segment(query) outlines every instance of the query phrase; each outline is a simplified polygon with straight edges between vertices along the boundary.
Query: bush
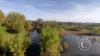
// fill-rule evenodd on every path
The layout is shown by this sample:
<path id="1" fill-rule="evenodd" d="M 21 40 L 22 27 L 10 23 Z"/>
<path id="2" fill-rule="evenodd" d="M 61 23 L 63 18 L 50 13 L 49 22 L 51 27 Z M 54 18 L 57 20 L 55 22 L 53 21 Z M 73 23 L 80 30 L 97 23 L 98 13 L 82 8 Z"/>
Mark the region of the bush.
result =
<path id="1" fill-rule="evenodd" d="M 60 31 L 59 27 L 58 30 L 56 25 L 48 25 L 50 24 L 46 25 L 42 28 L 41 37 L 41 48 L 42 46 L 41 50 L 42 48 L 41 55 L 42 56 L 60 56 L 60 35 L 59 35 L 61 31 Z"/>
<path id="2" fill-rule="evenodd" d="M 0 27 L 0 46 L 3 50 L 5 52 L 1 55 L 4 55 L 5 53 L 5 56 L 8 49 L 10 53 L 13 53 L 10 55 L 17 56 L 24 56 L 24 54 L 28 45 L 30 42 L 29 38 L 27 37 L 26 37 L 25 33 L 11 34 L 10 34 L 5 31 L 4 30 L 4 29 Z"/>
<path id="3" fill-rule="evenodd" d="M 8 48 L 9 43 L 11 39 L 11 36 L 5 31 L 3 27 L 0 26 L 0 56 L 3 55 L 1 56 L 6 55 L 6 52 Z"/>
<path id="4" fill-rule="evenodd" d="M 8 27 L 9 32 L 16 33 L 17 31 L 17 33 L 22 31 L 25 25 L 25 16 L 16 12 L 12 12 L 8 14 L 6 18 L 6 22 Z"/>
<path id="5" fill-rule="evenodd" d="M 4 21 L 5 20 L 5 16 L 3 12 L 0 10 L 0 22 Z"/>
<path id="6" fill-rule="evenodd" d="M 19 23 L 18 25 L 20 25 L 19 28 L 20 29 L 16 29 L 20 32 L 16 33 L 12 33 L 12 34 L 6 31 L 8 29 L 0 24 L 0 56 L 25 56 L 25 54 L 24 54 L 28 45 L 29 45 L 30 41 L 30 39 L 28 37 L 24 28 L 24 25 L 23 25 Z"/>
<path id="7" fill-rule="evenodd" d="M 13 37 L 11 42 L 10 43 L 9 48 L 12 53 L 13 51 L 13 56 L 26 56 L 24 54 L 29 43 L 29 39 L 26 37 L 24 37 L 26 36 L 21 33 L 18 34 L 16 34 L 15 37 Z"/>
<path id="8" fill-rule="evenodd" d="M 26 21 L 25 24 L 25 30 L 29 32 L 32 32 L 33 30 L 34 25 L 33 25 L 31 21 Z"/>

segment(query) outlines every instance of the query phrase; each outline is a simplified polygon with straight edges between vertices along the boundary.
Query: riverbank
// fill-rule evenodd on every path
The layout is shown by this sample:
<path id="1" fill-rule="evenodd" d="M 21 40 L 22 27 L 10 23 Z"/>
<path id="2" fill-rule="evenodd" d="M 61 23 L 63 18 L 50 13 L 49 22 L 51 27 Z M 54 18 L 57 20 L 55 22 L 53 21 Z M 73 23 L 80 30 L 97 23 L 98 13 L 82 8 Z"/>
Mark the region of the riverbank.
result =
<path id="1" fill-rule="evenodd" d="M 61 33 L 62 36 L 69 35 L 81 35 L 94 36 L 100 36 L 100 34 L 92 33 L 94 32 L 86 32 L 74 31 L 63 31 L 65 32 Z"/>

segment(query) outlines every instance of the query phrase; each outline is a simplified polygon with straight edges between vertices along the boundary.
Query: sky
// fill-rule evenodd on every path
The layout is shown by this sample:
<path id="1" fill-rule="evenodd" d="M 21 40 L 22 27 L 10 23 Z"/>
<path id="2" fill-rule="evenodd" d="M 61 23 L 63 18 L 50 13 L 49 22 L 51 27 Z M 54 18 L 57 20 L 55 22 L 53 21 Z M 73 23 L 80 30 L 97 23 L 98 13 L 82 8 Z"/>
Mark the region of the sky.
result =
<path id="1" fill-rule="evenodd" d="M 9 12 L 13 12 L 12 11 L 18 12 L 25 15 L 27 20 L 38 20 L 36 19 L 41 18 L 45 20 L 52 20 L 66 22 L 89 22 L 100 23 L 100 0 L 0 0 L 0 10 L 2 10 L 5 14 L 6 16 Z"/>

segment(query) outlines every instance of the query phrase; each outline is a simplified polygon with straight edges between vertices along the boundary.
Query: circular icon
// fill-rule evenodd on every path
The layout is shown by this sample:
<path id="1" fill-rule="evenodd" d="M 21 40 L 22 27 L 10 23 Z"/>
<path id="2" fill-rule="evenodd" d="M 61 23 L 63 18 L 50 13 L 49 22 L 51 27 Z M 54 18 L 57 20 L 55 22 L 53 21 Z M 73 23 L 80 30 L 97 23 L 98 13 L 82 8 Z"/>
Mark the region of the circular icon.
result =
<path id="1" fill-rule="evenodd" d="M 90 40 L 86 38 L 83 38 L 79 40 L 78 44 L 79 48 L 83 51 L 86 51 L 90 49 L 91 45 L 91 44 Z"/>

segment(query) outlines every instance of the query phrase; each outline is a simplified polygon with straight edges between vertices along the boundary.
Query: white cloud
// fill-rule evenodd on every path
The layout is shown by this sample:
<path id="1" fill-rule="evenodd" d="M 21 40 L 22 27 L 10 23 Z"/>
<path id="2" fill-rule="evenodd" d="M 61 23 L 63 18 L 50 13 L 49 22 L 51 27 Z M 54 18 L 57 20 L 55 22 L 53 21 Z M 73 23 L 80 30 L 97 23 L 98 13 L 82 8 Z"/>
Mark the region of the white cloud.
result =
<path id="1" fill-rule="evenodd" d="M 53 18 L 53 19 L 50 20 L 58 20 L 58 21 L 71 21 L 71 22 L 74 21 L 74 22 L 97 22 L 100 23 L 100 7 L 90 7 L 90 6 L 82 6 L 82 5 L 78 5 L 73 9 L 72 10 L 65 10 L 65 11 L 61 11 L 56 13 L 51 13 L 51 14 L 48 14 L 45 16 Z M 54 19 L 54 18 L 56 18 Z M 48 16 L 47 15 L 48 15 Z"/>

